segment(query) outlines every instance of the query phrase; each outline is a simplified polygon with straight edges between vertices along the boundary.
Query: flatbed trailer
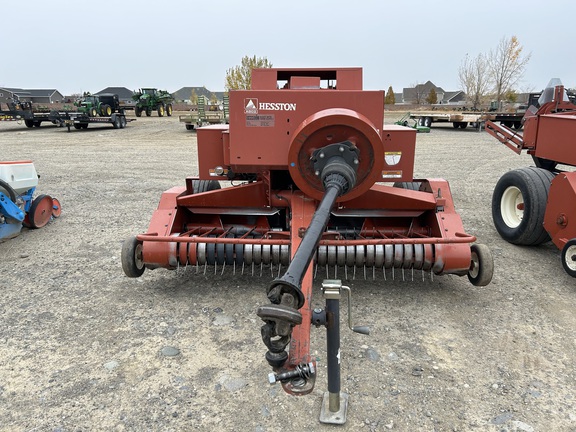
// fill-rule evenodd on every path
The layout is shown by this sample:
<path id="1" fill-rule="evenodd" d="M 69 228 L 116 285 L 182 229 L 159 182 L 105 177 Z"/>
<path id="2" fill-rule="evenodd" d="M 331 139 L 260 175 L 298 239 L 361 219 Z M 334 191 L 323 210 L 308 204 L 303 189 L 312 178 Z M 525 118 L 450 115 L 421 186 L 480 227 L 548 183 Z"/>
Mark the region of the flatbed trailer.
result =
<path id="1" fill-rule="evenodd" d="M 476 128 L 481 128 L 484 123 L 489 120 L 493 122 L 498 122 L 506 126 L 518 129 L 522 128 L 522 119 L 525 113 L 523 112 L 476 112 L 454 111 L 431 111 L 429 112 L 411 113 L 410 118 L 416 120 L 419 125 L 428 127 L 432 127 L 432 123 L 451 123 L 455 129 L 459 128 L 463 129 L 469 126 Z"/>
<path id="2" fill-rule="evenodd" d="M 87 129 L 89 124 L 92 123 L 106 124 L 107 123 L 112 125 L 114 129 L 121 129 L 126 127 L 127 123 L 137 119 L 128 119 L 124 113 L 114 113 L 110 116 L 98 117 L 91 117 L 83 113 L 68 112 L 66 113 L 58 113 L 55 117 L 60 124 L 67 127 L 70 132 L 72 127 L 77 130 L 82 129 Z"/>
<path id="3" fill-rule="evenodd" d="M 190 114 L 184 115 L 179 115 L 179 121 L 185 124 L 186 130 L 192 130 L 198 127 L 208 124 L 222 124 L 226 122 L 224 111 L 206 111 L 203 117 L 196 111 L 191 111 Z"/>
<path id="4" fill-rule="evenodd" d="M 191 130 L 206 125 L 225 124 L 229 124 L 229 98 L 227 94 L 223 98 L 223 103 L 221 107 L 211 106 L 207 106 L 207 99 L 203 96 L 198 98 L 197 109 L 195 110 L 191 110 L 189 114 L 179 116 L 179 121 L 185 124 L 186 130 Z"/>
<path id="5" fill-rule="evenodd" d="M 28 102 L 7 103 L 8 110 L 2 110 L 0 106 L 0 121 L 12 121 L 23 122 L 29 128 L 36 127 L 40 127 L 42 122 L 50 122 L 57 125 L 59 123 L 52 120 L 49 112 L 34 112 L 32 109 L 32 104 Z"/>

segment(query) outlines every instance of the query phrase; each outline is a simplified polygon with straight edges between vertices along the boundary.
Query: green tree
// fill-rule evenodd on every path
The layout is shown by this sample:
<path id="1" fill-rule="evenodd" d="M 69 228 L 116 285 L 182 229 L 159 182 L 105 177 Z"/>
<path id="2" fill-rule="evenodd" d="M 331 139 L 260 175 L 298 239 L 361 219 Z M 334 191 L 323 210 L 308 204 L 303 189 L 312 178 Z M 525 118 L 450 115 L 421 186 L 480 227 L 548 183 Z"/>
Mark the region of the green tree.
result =
<path id="1" fill-rule="evenodd" d="M 226 91 L 238 89 L 251 89 L 251 73 L 253 68 L 271 68 L 272 64 L 268 61 L 266 57 L 260 57 L 252 56 L 254 57 L 244 56 L 241 61 L 241 64 L 227 70 L 225 80 L 225 85 Z"/>
<path id="2" fill-rule="evenodd" d="M 426 102 L 431 105 L 434 104 L 436 104 L 438 101 L 437 94 L 434 88 L 431 88 L 429 93 L 427 97 L 426 98 Z"/>
<path id="3" fill-rule="evenodd" d="M 389 88 L 385 95 L 385 104 L 388 105 L 394 105 L 395 103 L 395 97 L 394 92 L 392 86 L 389 86 Z"/>

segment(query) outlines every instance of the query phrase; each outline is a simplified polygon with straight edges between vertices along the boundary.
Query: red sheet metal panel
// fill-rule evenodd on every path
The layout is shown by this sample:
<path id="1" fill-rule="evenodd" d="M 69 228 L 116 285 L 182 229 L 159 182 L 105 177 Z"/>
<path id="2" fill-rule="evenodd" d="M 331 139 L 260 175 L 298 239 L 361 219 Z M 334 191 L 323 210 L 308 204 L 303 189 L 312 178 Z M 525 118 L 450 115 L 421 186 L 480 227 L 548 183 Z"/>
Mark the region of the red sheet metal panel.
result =
<path id="1" fill-rule="evenodd" d="M 539 118 L 536 142 L 535 156 L 562 163 L 572 165 L 576 165 L 576 115 L 551 114 L 541 115 Z"/>

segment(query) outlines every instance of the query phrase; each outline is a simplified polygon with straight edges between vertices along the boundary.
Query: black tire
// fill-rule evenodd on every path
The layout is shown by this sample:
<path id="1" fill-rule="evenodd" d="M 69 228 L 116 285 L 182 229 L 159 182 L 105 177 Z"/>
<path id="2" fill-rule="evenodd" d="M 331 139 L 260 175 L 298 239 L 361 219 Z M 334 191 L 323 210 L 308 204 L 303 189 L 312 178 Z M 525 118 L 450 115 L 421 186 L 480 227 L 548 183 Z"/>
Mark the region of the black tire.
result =
<path id="1" fill-rule="evenodd" d="M 112 109 L 109 105 L 105 104 L 104 104 L 101 109 L 101 116 L 107 117 L 111 115 L 112 113 Z"/>
<path id="2" fill-rule="evenodd" d="M 41 194 L 34 199 L 27 213 L 28 222 L 26 225 L 27 227 L 37 229 L 44 227 L 52 218 L 52 209 L 48 210 L 48 209 L 44 207 L 47 199 L 51 207 L 53 204 L 52 198 L 45 194 Z M 38 214 L 35 213 L 39 207 L 42 211 Z"/>
<path id="3" fill-rule="evenodd" d="M 194 129 L 194 125 L 192 124 L 186 124 L 185 126 L 187 130 L 192 130 Z"/>
<path id="4" fill-rule="evenodd" d="M 121 124 L 120 119 L 118 116 L 116 116 L 113 121 L 113 128 L 115 129 L 119 129 L 121 128 Z"/>
<path id="5" fill-rule="evenodd" d="M 34 126 L 34 121 L 32 120 L 25 120 L 24 122 L 26 126 L 26 127 L 31 128 Z"/>
<path id="6" fill-rule="evenodd" d="M 518 245 L 537 245 L 551 240 L 543 225 L 550 184 L 555 174 L 543 169 L 530 167 L 510 171 L 501 177 L 494 190 L 492 200 L 492 213 L 494 225 L 501 237 L 510 243 Z"/>
<path id="7" fill-rule="evenodd" d="M 468 124 L 468 122 L 460 122 L 460 124 L 459 125 L 461 129 L 463 129 L 467 128 Z"/>
<path id="8" fill-rule="evenodd" d="M 576 277 L 576 239 L 570 239 L 565 245 L 562 250 L 561 255 L 562 263 L 565 271 L 572 277 Z"/>
<path id="9" fill-rule="evenodd" d="M 150 108 L 146 108 L 145 112 L 146 116 L 150 117 L 152 112 Z"/>
<path id="10" fill-rule="evenodd" d="M 163 117 L 165 113 L 165 106 L 162 104 L 160 104 L 157 109 L 157 112 L 159 117 Z"/>
<path id="11" fill-rule="evenodd" d="M 132 278 L 139 277 L 144 273 L 145 269 L 144 263 L 142 259 L 142 243 L 138 241 L 134 235 L 124 241 L 121 254 L 122 268 L 127 276 Z"/>
<path id="12" fill-rule="evenodd" d="M 39 121 L 34 121 L 33 123 L 34 127 L 39 127 L 41 126 L 41 122 Z"/>
<path id="13" fill-rule="evenodd" d="M 460 126 L 460 122 L 453 122 L 452 125 L 454 129 L 458 129 Z"/>
<path id="14" fill-rule="evenodd" d="M 192 183 L 194 193 L 201 193 L 221 189 L 221 187 L 220 183 L 216 180 L 193 180 Z"/>
<path id="15" fill-rule="evenodd" d="M 556 169 L 557 163 L 556 161 L 550 160 L 544 158 L 540 158 L 533 155 L 532 154 L 532 158 L 536 166 L 536 167 L 546 169 L 544 170 L 552 171 Z"/>
<path id="16" fill-rule="evenodd" d="M 79 124 L 75 124 L 73 125 L 75 129 L 79 130 L 81 129 L 81 125 Z"/>
<path id="17" fill-rule="evenodd" d="M 97 112 L 96 108 L 91 108 L 89 111 L 89 116 L 91 117 L 95 117 L 97 116 Z"/>
<path id="18" fill-rule="evenodd" d="M 80 125 L 82 129 L 87 129 L 88 127 L 88 123 L 81 123 Z"/>
<path id="19" fill-rule="evenodd" d="M 399 188 L 418 191 L 420 189 L 421 183 L 422 182 L 395 182 L 393 186 L 397 188 Z"/>
<path id="20" fill-rule="evenodd" d="M 9 196 L 10 200 L 14 203 L 16 202 L 18 194 L 17 193 L 10 184 L 5 181 L 1 179 L 0 180 L 0 187 L 1 187 L 6 190 Z"/>
<path id="21" fill-rule="evenodd" d="M 123 114 L 121 117 L 120 115 L 120 127 L 121 129 L 126 127 L 127 123 L 126 118 Z"/>
<path id="22" fill-rule="evenodd" d="M 173 109 L 171 104 L 167 104 L 169 105 L 166 105 L 166 115 L 168 116 L 172 116 Z"/>
<path id="23" fill-rule="evenodd" d="M 493 276 L 494 268 L 493 256 L 490 250 L 486 245 L 480 244 L 471 244 L 471 265 L 468 274 L 468 278 L 471 283 L 476 286 L 487 286 L 491 281 Z"/>
<path id="24" fill-rule="evenodd" d="M 139 107 L 135 107 L 135 113 L 136 117 L 141 117 L 142 113 L 142 111 Z"/>
<path id="25" fill-rule="evenodd" d="M 430 117 L 425 117 L 424 120 L 424 124 L 422 124 L 426 127 L 431 127 L 432 125 L 432 118 Z"/>
<path id="26" fill-rule="evenodd" d="M 521 121 L 514 121 L 513 124 L 514 129 L 518 130 L 522 129 L 523 125 Z"/>

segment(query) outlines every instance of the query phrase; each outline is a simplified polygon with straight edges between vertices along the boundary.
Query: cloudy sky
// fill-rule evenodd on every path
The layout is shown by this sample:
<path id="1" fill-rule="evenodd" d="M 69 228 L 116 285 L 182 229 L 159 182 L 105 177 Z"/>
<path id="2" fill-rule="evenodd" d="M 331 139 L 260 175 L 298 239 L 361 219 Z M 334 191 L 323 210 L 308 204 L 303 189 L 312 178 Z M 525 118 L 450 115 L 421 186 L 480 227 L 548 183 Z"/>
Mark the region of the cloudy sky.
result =
<path id="1" fill-rule="evenodd" d="M 449 91 L 459 89 L 458 68 L 467 54 L 473 57 L 494 49 L 502 38 L 517 36 L 526 53 L 531 53 L 531 58 L 518 91 L 540 90 L 552 77 L 559 77 L 567 87 L 576 87 L 576 0 L 506 0 L 496 1 L 428 0 L 396 1 L 384 0 L 292 0 L 285 2 L 270 0 L 163 0 L 107 0 L 89 1 L 67 0 L 28 0 L 23 2 L 11 1 L 2 3 L 0 86 L 23 88 L 55 88 L 66 95 L 86 91 L 97 92 L 108 86 L 120 86 L 129 88 L 156 87 L 173 92 L 185 86 L 205 86 L 212 91 L 224 91 L 224 79 L 227 69 L 239 64 L 244 54 L 265 57 L 276 67 L 316 67 L 359 66 L 364 68 L 364 88 L 387 90 L 390 85 L 396 91 L 429 80 Z"/>

